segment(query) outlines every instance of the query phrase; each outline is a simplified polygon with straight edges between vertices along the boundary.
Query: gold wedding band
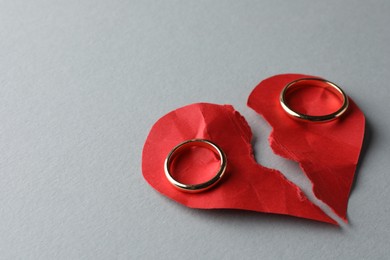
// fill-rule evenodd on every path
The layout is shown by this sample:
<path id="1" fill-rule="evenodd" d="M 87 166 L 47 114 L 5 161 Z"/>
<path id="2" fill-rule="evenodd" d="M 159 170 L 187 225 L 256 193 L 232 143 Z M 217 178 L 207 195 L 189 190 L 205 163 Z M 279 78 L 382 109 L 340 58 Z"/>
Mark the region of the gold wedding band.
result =
<path id="1" fill-rule="evenodd" d="M 283 89 L 280 95 L 280 103 L 283 109 L 291 116 L 296 119 L 307 121 L 316 122 L 326 122 L 331 121 L 336 119 L 346 112 L 349 105 L 348 98 L 344 91 L 340 87 L 333 83 L 329 81 L 324 79 L 314 78 L 302 78 L 293 81 L 287 84 Z M 306 85 L 314 82 L 320 82 L 325 83 L 323 87 L 328 89 L 339 96 L 342 100 L 342 104 L 340 108 L 336 111 L 332 113 L 323 115 L 318 115 L 318 116 L 303 114 L 293 110 L 288 106 L 288 102 L 286 100 L 286 96 L 288 92 L 300 87 L 303 87 L 301 83 L 306 83 Z"/>
<path id="2" fill-rule="evenodd" d="M 219 182 L 224 175 L 226 169 L 227 163 L 226 156 L 222 149 L 212 142 L 208 140 L 202 139 L 192 139 L 183 142 L 174 147 L 170 152 L 166 158 L 164 166 L 165 174 L 170 183 L 177 188 L 182 191 L 194 193 L 204 191 L 212 187 Z M 205 182 L 197 184 L 185 184 L 178 181 L 172 176 L 171 171 L 171 166 L 175 158 L 184 150 L 194 146 L 203 147 L 208 149 L 214 153 L 219 156 L 220 166 L 216 174 L 209 180 Z"/>

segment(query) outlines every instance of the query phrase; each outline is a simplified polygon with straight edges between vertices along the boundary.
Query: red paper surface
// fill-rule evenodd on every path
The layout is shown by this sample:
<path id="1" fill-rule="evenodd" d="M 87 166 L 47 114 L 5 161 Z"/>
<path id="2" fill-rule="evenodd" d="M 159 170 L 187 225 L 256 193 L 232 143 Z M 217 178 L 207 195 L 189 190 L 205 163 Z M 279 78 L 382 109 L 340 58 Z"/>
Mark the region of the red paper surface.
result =
<path id="1" fill-rule="evenodd" d="M 166 196 L 188 207 L 208 209 L 217 208 L 225 208 L 249 210 L 262 212 L 284 214 L 336 224 L 334 220 L 329 217 L 308 199 L 298 187 L 288 180 L 278 171 L 266 168 L 258 164 L 255 160 L 250 142 L 252 135 L 250 128 L 243 117 L 229 105 L 219 105 L 203 103 L 199 103 L 186 106 L 173 111 L 159 119 L 152 128 L 148 136 L 143 149 L 142 162 L 143 176 L 152 187 Z M 196 138 L 204 138 L 216 143 L 223 149 L 227 156 L 228 163 L 226 175 L 216 186 L 209 190 L 196 194 L 182 192 L 173 187 L 165 177 L 164 168 L 164 160 L 173 147 L 183 141 Z M 175 170 L 183 181 L 194 182 L 196 183 L 214 174 L 218 159 L 206 149 L 197 149 L 193 148 L 188 156 L 184 156 Z"/>
<path id="2" fill-rule="evenodd" d="M 349 98 L 350 104 L 346 114 L 334 121 L 323 123 L 318 123 L 299 121 L 288 116 L 279 103 L 279 96 L 285 85 L 294 80 L 312 76 L 297 74 L 284 74 L 271 77 L 261 82 L 249 96 L 248 105 L 265 118 L 273 129 L 269 139 L 273 151 L 279 155 L 298 162 L 304 172 L 313 184 L 313 189 L 315 196 L 331 207 L 336 213 L 346 221 L 346 214 L 349 195 L 359 157 L 364 135 L 365 119 L 363 114 L 353 101 Z M 302 88 L 299 92 L 293 93 L 290 99 L 291 105 L 296 110 L 307 114 L 318 115 L 333 112 L 340 106 L 341 100 L 329 91 L 319 88 L 306 89 Z"/>

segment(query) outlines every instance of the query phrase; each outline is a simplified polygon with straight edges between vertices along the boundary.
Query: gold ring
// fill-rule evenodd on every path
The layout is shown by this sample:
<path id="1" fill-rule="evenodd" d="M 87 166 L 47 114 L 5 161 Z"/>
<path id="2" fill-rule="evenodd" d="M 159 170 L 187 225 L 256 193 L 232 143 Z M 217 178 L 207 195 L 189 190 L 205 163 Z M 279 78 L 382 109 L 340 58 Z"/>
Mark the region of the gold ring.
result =
<path id="1" fill-rule="evenodd" d="M 344 91 L 340 87 L 333 83 L 329 81 L 324 79 L 314 78 L 302 78 L 293 81 L 287 84 L 283 89 L 280 95 L 280 103 L 284 110 L 292 117 L 300 120 L 316 122 L 326 122 L 331 121 L 336 119 L 346 112 L 349 105 L 348 98 Z M 342 100 L 342 104 L 340 108 L 336 111 L 332 113 L 323 115 L 318 115 L 318 116 L 303 114 L 293 110 L 288 105 L 286 101 L 286 96 L 288 92 L 300 87 L 303 87 L 301 83 L 314 82 L 312 81 L 325 83 L 324 88 L 328 88 L 331 91 L 339 96 Z"/>
<path id="2" fill-rule="evenodd" d="M 194 193 L 204 191 L 212 187 L 219 182 L 224 175 L 226 169 L 227 163 L 226 156 L 222 149 L 212 142 L 208 140 L 202 139 L 192 139 L 183 142 L 174 147 L 170 152 L 166 158 L 164 166 L 165 174 L 170 183 L 175 187 L 182 191 Z M 214 153 L 219 156 L 220 166 L 216 174 L 209 180 L 205 182 L 197 184 L 185 184 L 178 181 L 172 176 L 171 171 L 171 165 L 178 154 L 184 150 L 192 146 L 196 146 L 203 147 L 208 149 Z"/>

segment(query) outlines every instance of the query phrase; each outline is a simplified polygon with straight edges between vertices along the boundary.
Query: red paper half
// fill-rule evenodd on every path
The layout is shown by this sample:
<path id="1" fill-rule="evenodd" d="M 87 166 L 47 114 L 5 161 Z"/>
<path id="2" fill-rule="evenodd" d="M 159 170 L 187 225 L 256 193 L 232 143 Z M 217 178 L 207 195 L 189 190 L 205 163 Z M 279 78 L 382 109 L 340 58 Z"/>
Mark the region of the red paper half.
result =
<path id="1" fill-rule="evenodd" d="M 331 207 L 335 213 L 347 221 L 346 213 L 349 195 L 359 157 L 364 135 L 365 119 L 363 114 L 353 101 L 349 98 L 350 105 L 346 113 L 341 118 L 325 123 L 316 123 L 296 120 L 287 115 L 279 103 L 280 94 L 285 85 L 294 80 L 313 76 L 297 74 L 284 74 L 271 77 L 261 82 L 249 96 L 248 105 L 264 117 L 273 128 L 269 139 L 272 148 L 275 153 L 288 159 L 296 161 L 313 184 L 313 191 L 316 197 Z M 303 88 L 298 93 L 294 93 L 290 100 L 292 107 L 300 112 L 313 115 L 326 114 L 333 111 L 340 106 L 340 100 L 329 91 L 320 88 L 314 89 Z"/>
<path id="2" fill-rule="evenodd" d="M 278 171 L 266 168 L 258 164 L 255 160 L 250 142 L 252 135 L 250 128 L 243 117 L 229 105 L 219 105 L 203 103 L 199 103 L 186 106 L 173 111 L 159 119 L 152 128 L 148 136 L 143 149 L 142 162 L 143 176 L 151 186 L 164 195 L 188 207 L 205 209 L 220 208 L 240 209 L 271 213 L 283 214 L 337 224 L 308 199 L 298 187 L 288 180 Z M 173 187 L 165 177 L 164 168 L 164 160 L 173 147 L 187 139 L 201 138 L 210 140 L 220 146 L 226 154 L 228 163 L 226 175 L 216 186 L 209 190 L 193 194 L 180 191 Z M 196 182 L 201 181 L 202 176 L 213 174 L 218 160 L 208 149 L 193 149 L 196 150 L 187 160 L 183 159 L 175 168 L 183 180 Z"/>

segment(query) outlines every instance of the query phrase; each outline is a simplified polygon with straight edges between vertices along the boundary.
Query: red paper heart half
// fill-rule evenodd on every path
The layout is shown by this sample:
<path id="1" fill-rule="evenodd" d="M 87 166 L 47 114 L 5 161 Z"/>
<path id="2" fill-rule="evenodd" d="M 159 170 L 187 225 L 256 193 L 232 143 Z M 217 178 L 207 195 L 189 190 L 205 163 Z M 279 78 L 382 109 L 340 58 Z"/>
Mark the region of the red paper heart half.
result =
<path id="1" fill-rule="evenodd" d="M 152 187 L 164 195 L 188 207 L 205 209 L 222 208 L 239 209 L 290 215 L 334 224 L 338 224 L 310 201 L 297 186 L 285 178 L 279 171 L 266 168 L 260 165 L 255 161 L 250 141 L 252 136 L 250 128 L 243 117 L 229 105 L 219 105 L 204 103 L 197 103 L 177 109 L 160 118 L 153 126 L 145 143 L 142 156 L 142 166 L 143 176 Z M 193 138 L 198 138 L 210 140 L 220 146 L 227 156 L 227 171 L 221 182 L 211 189 L 200 193 L 185 193 L 175 188 L 167 179 L 164 172 L 164 162 L 169 152 L 179 143 Z M 174 170 L 182 181 L 198 183 L 210 177 L 217 167 L 218 159 L 208 149 L 193 149 L 181 157 Z"/>
<path id="2" fill-rule="evenodd" d="M 312 76 L 297 74 L 283 74 L 271 77 L 258 84 L 249 97 L 247 105 L 264 117 L 273 129 L 269 138 L 272 149 L 278 155 L 298 162 L 303 171 L 312 182 L 315 196 L 331 207 L 336 214 L 347 221 L 346 213 L 349 195 L 363 141 L 365 126 L 365 117 L 355 103 L 349 98 L 349 107 L 346 113 L 336 120 L 325 123 L 316 123 L 304 121 L 299 121 L 287 115 L 281 106 L 279 100 L 282 89 L 290 82 L 302 78 L 314 78 Z M 331 92 L 323 88 L 303 88 L 290 98 L 291 106 L 302 113 L 314 115 L 325 114 L 335 110 L 340 104 L 340 100 Z"/>

